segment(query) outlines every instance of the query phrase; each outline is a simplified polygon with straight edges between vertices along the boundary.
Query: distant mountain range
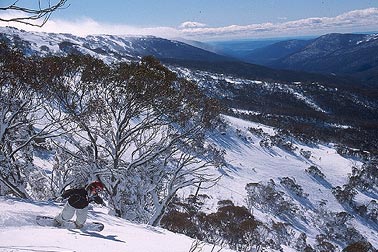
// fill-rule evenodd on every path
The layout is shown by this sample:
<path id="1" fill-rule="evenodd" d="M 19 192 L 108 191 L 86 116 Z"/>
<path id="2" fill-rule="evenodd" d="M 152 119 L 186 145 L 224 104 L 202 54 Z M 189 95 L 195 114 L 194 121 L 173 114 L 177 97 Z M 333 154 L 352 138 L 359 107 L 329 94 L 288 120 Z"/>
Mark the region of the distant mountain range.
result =
<path id="1" fill-rule="evenodd" d="M 242 56 L 242 59 L 248 62 L 263 65 L 269 65 L 273 62 L 277 61 L 301 50 L 311 43 L 313 40 L 306 40 L 292 39 L 294 40 L 280 41 L 275 43 L 267 46 L 258 48 L 254 50 L 249 53 Z"/>
<path id="2" fill-rule="evenodd" d="M 248 78 L 271 81 L 290 82 L 295 82 L 299 81 L 308 83 L 315 82 L 327 83 L 340 86 L 349 85 L 354 85 L 357 83 L 346 78 L 288 70 L 279 70 L 264 66 L 248 63 L 235 57 L 227 56 L 214 53 L 219 50 L 214 47 L 203 43 L 189 42 L 191 45 L 179 41 L 160 38 L 151 36 L 133 37 L 106 35 L 101 35 L 82 37 L 75 36 L 71 34 L 63 34 L 28 32 L 10 27 L 0 27 L 0 40 L 23 51 L 27 55 L 37 55 L 41 56 L 52 55 L 63 55 L 79 53 L 92 55 L 107 62 L 122 61 L 134 61 L 139 60 L 142 56 L 152 55 L 167 64 L 186 67 L 203 71 L 208 71 Z"/>
<path id="3" fill-rule="evenodd" d="M 288 40 L 279 42 L 263 47 L 258 48 L 244 55 L 236 55 L 241 59 L 247 62 L 264 65 L 273 68 L 336 75 L 359 80 L 366 85 L 378 86 L 378 34 L 340 34 L 334 33 L 321 36 L 315 39 L 307 40 Z"/>

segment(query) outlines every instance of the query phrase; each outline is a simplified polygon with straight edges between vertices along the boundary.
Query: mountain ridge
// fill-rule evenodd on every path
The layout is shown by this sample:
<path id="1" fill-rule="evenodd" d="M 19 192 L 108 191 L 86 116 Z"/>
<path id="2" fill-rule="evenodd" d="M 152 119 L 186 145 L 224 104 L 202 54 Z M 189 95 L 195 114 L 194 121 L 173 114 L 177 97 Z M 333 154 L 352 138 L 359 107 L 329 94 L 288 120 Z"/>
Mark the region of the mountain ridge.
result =
<path id="1" fill-rule="evenodd" d="M 377 54 L 378 48 L 378 34 L 356 34 L 330 33 L 311 40 L 286 40 L 264 47 L 256 49 L 250 53 L 243 56 L 242 59 L 256 64 L 260 64 L 277 69 L 283 69 L 297 71 L 301 71 L 338 76 L 348 79 L 354 79 L 371 86 L 377 86 L 378 77 L 378 58 Z"/>
<path id="2" fill-rule="evenodd" d="M 69 34 L 62 34 L 31 32 L 22 31 L 15 28 L 0 28 L 0 40 L 20 49 L 27 55 L 38 55 L 42 56 L 51 55 L 75 54 L 79 53 L 86 54 L 99 58 L 109 63 L 116 61 L 138 61 L 141 57 L 151 55 L 163 62 L 168 63 L 177 64 L 186 67 L 195 67 L 202 70 L 238 75 L 241 77 L 288 82 L 302 81 L 315 82 L 325 82 L 337 85 L 362 85 L 354 79 L 339 77 L 328 75 L 287 70 L 280 70 L 274 69 L 264 66 L 243 62 L 238 59 L 213 53 L 182 42 L 150 36 L 136 36 L 92 35 L 84 37 L 80 37 Z"/>

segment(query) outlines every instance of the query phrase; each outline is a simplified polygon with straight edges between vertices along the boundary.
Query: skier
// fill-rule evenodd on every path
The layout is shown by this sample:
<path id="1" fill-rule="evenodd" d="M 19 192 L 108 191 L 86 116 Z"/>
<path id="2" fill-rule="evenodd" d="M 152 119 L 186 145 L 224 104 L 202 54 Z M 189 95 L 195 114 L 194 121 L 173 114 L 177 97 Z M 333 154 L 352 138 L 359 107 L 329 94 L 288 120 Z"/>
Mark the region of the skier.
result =
<path id="1" fill-rule="evenodd" d="M 77 228 L 82 228 L 87 218 L 88 211 L 88 207 L 89 203 L 94 201 L 96 203 L 105 206 L 103 199 L 99 195 L 98 197 L 98 192 L 103 191 L 104 185 L 99 181 L 94 181 L 85 187 L 74 189 L 65 190 L 61 196 L 65 199 L 68 198 L 68 200 L 63 209 L 62 212 L 55 217 L 54 220 L 56 226 L 62 226 L 63 222 L 68 221 L 73 217 L 76 211 L 76 219 L 74 222 Z"/>

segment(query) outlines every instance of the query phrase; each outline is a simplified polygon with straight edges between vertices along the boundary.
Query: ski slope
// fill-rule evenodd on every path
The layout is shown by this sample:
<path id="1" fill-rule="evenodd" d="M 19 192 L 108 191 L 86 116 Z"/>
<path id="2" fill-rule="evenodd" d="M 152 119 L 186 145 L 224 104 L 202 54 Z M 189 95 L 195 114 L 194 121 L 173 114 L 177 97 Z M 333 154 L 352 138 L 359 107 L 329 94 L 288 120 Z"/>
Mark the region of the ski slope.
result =
<path id="1" fill-rule="evenodd" d="M 34 202 L 5 197 L 0 197 L 0 252 L 7 252 L 41 251 L 46 252 L 90 252 L 96 251 L 117 252 L 125 251 L 140 252 L 188 252 L 190 249 L 194 240 L 186 236 L 170 232 L 166 230 L 144 225 L 139 225 L 108 215 L 106 208 L 99 208 L 95 207 L 90 210 L 88 221 L 99 221 L 105 224 L 105 229 L 101 232 L 86 232 L 76 229 L 69 230 L 64 228 L 46 227 L 38 226 L 35 221 L 35 216 L 40 215 L 54 216 L 63 208 L 59 204 L 48 202 Z M 210 252 L 213 247 L 209 245 L 200 244 L 203 252 Z M 231 251 L 224 248 L 222 251 L 227 252 Z"/>

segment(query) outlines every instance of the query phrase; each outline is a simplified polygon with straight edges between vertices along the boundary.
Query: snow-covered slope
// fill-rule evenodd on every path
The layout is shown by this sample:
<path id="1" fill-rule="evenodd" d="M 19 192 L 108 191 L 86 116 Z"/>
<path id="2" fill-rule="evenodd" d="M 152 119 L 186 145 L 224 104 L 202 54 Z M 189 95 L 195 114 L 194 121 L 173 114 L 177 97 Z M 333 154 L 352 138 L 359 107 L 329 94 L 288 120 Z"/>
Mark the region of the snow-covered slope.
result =
<path id="1" fill-rule="evenodd" d="M 374 247 L 378 247 L 378 225 L 362 218 L 354 211 L 347 206 L 338 202 L 332 192 L 333 188 L 345 185 L 348 181 L 348 177 L 352 171 L 352 167 L 361 167 L 362 163 L 358 158 L 340 156 L 337 151 L 334 144 L 324 144 L 302 143 L 294 138 L 287 139 L 287 145 L 264 144 L 269 137 L 280 135 L 278 129 L 228 116 L 223 116 L 227 126 L 221 133 L 216 133 L 210 136 L 211 141 L 226 152 L 227 167 L 218 171 L 222 176 L 217 185 L 207 191 L 201 192 L 209 195 L 212 199 L 210 204 L 206 205 L 208 211 L 215 211 L 217 201 L 230 199 L 238 206 L 246 205 L 247 194 L 246 185 L 250 183 L 258 183 L 262 184 L 273 181 L 278 191 L 283 192 L 288 201 L 299 208 L 294 217 L 278 216 L 268 211 L 264 211 L 254 208 L 253 213 L 258 219 L 268 223 L 273 220 L 286 222 L 291 225 L 295 233 L 306 232 L 310 244 L 314 244 L 318 234 L 324 232 L 323 225 L 317 221 L 323 217 L 325 211 L 333 216 L 337 213 L 346 212 L 352 217 L 345 224 L 350 227 L 355 227 Z M 378 198 L 376 193 L 367 194 L 359 193 L 355 199 L 358 204 L 368 205 L 370 201 Z M 284 178 L 290 178 L 303 189 L 303 195 L 299 196 L 283 183 Z M 323 174 L 325 179 L 318 179 L 307 172 L 310 166 L 317 167 Z"/>
<path id="2" fill-rule="evenodd" d="M 49 252 L 89 252 L 98 251 L 117 252 L 124 251 L 147 252 L 188 252 L 191 248 L 194 240 L 179 234 L 175 234 L 166 230 L 143 225 L 134 224 L 121 219 L 110 216 L 106 213 L 108 209 L 102 208 L 94 208 L 90 210 L 89 221 L 95 220 L 104 223 L 106 228 L 101 232 L 81 231 L 76 229 L 68 230 L 63 228 L 47 227 L 38 226 L 35 221 L 35 216 L 39 215 L 54 216 L 61 210 L 62 206 L 49 202 L 40 202 L 22 201 L 14 198 L 0 197 L 0 251 L 5 252 L 40 251 Z M 213 246 L 202 244 L 203 252 L 210 252 Z M 226 252 L 232 250 L 222 249 Z"/>
<path id="3" fill-rule="evenodd" d="M 260 124 L 251 122 L 228 116 L 223 116 L 227 126 L 221 131 L 217 131 L 209 136 L 209 141 L 224 150 L 227 166 L 218 170 L 222 176 L 217 185 L 199 193 L 209 195 L 210 199 L 205 202 L 204 211 L 212 212 L 216 211 L 217 201 L 230 199 L 237 205 L 246 205 L 247 194 L 245 188 L 248 183 L 265 183 L 273 180 L 277 186 L 277 190 L 281 191 L 301 210 L 291 219 L 276 216 L 258 209 L 253 209 L 253 213 L 256 218 L 267 223 L 272 220 L 288 222 L 297 236 L 301 232 L 307 233 L 309 244 L 315 244 L 316 236 L 322 232 L 321 224 L 316 221 L 321 204 L 327 211 L 335 213 L 347 211 L 353 216 L 347 224 L 356 228 L 373 246 L 378 247 L 378 228 L 376 224 L 368 222 L 357 216 L 353 211 L 346 208 L 337 201 L 331 191 L 332 187 L 341 186 L 347 182 L 347 177 L 353 166 L 357 167 L 361 166 L 361 162 L 355 159 L 342 157 L 336 151 L 332 144 L 326 145 L 303 144 L 293 139 L 291 151 L 272 145 L 265 145 L 261 144 L 267 137 L 277 135 L 276 129 Z M 183 235 L 175 234 L 163 229 L 155 228 L 144 225 L 137 225 L 121 219 L 108 215 L 108 208 L 93 208 L 90 212 L 89 221 L 95 220 L 105 223 L 105 229 L 100 233 L 42 227 L 35 224 L 35 215 L 43 215 L 54 216 L 61 210 L 61 204 L 49 202 L 37 202 L 23 201 L 11 198 L 0 197 L 0 251 L 81 251 L 92 251 L 95 247 L 98 251 L 179 252 L 185 252 L 190 250 L 193 240 Z M 283 177 L 291 177 L 304 189 L 305 197 L 295 197 L 291 191 L 280 183 Z M 323 181 L 317 180 L 304 171 L 311 166 L 317 166 L 326 177 Z M 368 196 L 360 194 L 356 199 L 361 203 L 367 203 L 373 198 L 377 199 L 377 195 L 372 194 Z M 48 160 L 38 158 L 35 163 L 40 166 L 48 167 Z M 184 197 L 197 189 L 192 187 L 191 190 L 180 191 L 179 195 Z M 212 251 L 212 246 L 204 246 L 202 251 Z M 285 251 L 295 251 L 288 247 L 282 246 Z M 222 251 L 230 251 L 223 247 Z M 307 152 L 307 158 L 302 154 Z"/>
<path id="4" fill-rule="evenodd" d="M 125 62 L 129 61 L 138 60 L 144 56 L 152 55 L 157 58 L 162 59 L 169 59 L 171 58 L 185 60 L 200 60 L 223 61 L 231 59 L 178 41 L 165 39 L 152 36 L 124 36 L 102 35 L 94 35 L 83 37 L 75 36 L 71 34 L 46 33 L 36 32 L 28 32 L 10 27 L 0 27 L 0 41 L 4 41 L 8 44 L 16 47 L 20 49 L 27 55 L 37 55 L 41 56 L 52 55 L 85 54 L 101 59 L 105 62 L 110 63 L 117 61 L 121 61 Z"/>

